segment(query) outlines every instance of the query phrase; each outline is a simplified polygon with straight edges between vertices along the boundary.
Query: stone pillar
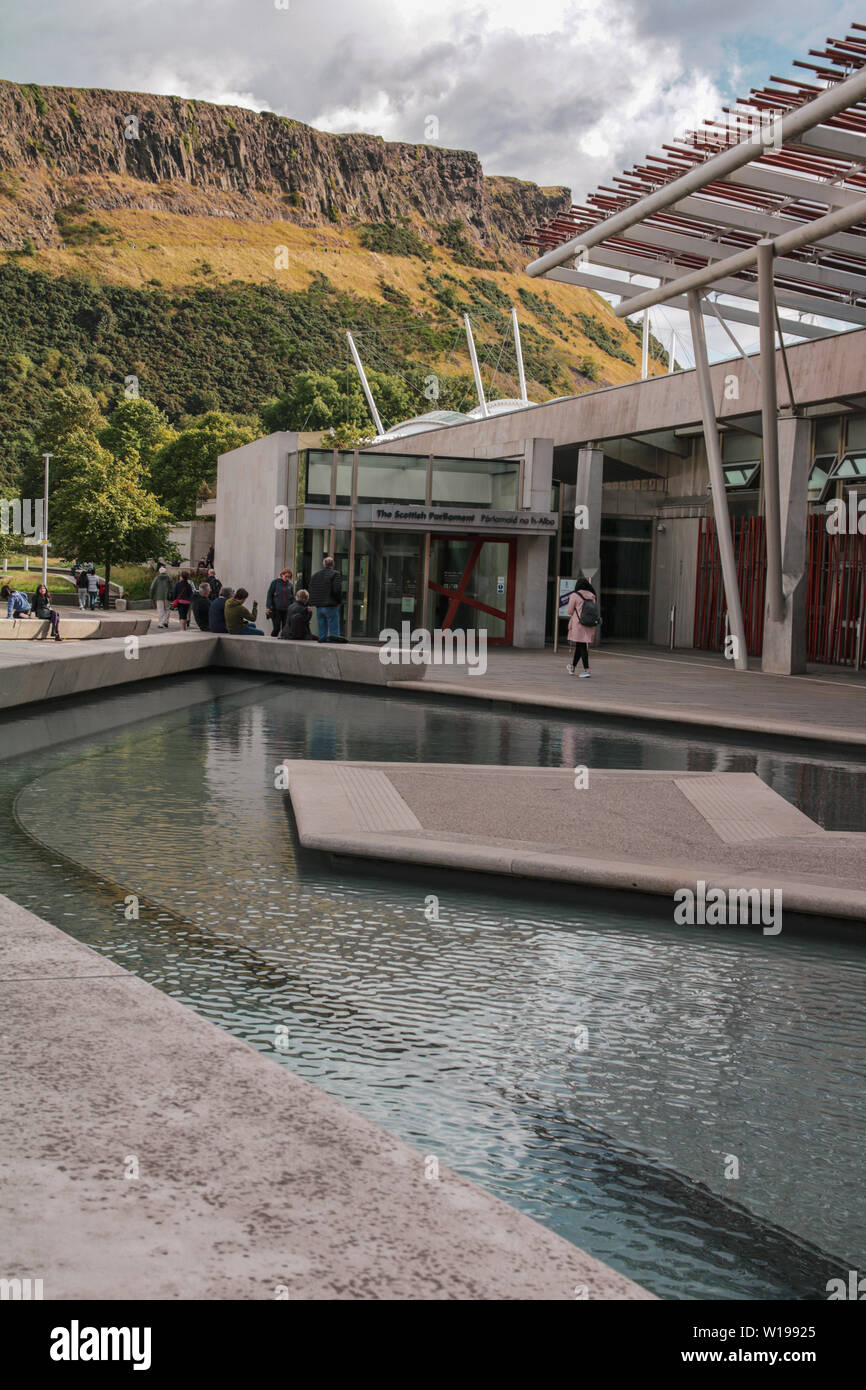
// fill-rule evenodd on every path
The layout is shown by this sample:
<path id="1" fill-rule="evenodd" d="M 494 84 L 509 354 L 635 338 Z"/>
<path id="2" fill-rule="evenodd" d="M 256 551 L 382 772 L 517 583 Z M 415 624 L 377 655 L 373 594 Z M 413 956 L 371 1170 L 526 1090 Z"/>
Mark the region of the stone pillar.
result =
<path id="1" fill-rule="evenodd" d="M 772 622 L 766 612 L 762 656 L 762 671 L 775 674 L 802 674 L 806 668 L 806 564 L 808 513 L 808 481 L 811 459 L 811 426 L 808 420 L 785 412 L 778 420 L 779 476 L 782 556 L 782 581 L 785 604 L 782 622 Z"/>
<path id="2" fill-rule="evenodd" d="M 550 537 L 533 535 L 524 537 L 518 536 L 516 550 L 513 647 L 539 649 L 544 647 L 550 546 Z M 535 511 L 550 512 L 553 463 L 553 439 L 535 438 L 524 441 L 523 497 L 517 500 L 520 507 Z"/>
<path id="3" fill-rule="evenodd" d="M 603 450 L 596 444 L 588 443 L 579 449 L 575 497 L 575 522 L 572 578 L 576 579 L 581 572 L 592 582 L 596 590 L 600 591 L 600 553 L 603 465 Z"/>

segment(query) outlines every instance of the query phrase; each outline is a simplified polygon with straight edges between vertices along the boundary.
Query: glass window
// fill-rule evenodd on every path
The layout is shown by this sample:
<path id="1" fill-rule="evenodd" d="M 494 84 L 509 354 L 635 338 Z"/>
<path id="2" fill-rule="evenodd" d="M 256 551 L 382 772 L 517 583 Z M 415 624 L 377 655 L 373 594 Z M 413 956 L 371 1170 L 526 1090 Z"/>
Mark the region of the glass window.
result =
<path id="1" fill-rule="evenodd" d="M 834 458 L 838 456 L 840 443 L 841 419 L 837 416 L 816 419 L 814 429 L 814 449 L 816 456 L 828 453 L 832 454 Z"/>
<path id="2" fill-rule="evenodd" d="M 858 479 L 866 477 L 866 454 L 849 454 L 843 458 L 836 469 L 835 476 L 841 479 Z"/>
<path id="3" fill-rule="evenodd" d="M 734 490 L 758 487 L 758 476 L 760 465 L 759 461 L 753 460 L 734 466 L 724 466 L 723 470 L 725 479 L 726 490 Z"/>
<path id="4" fill-rule="evenodd" d="M 846 448 L 850 450 L 860 450 L 866 447 L 866 415 L 859 414 L 848 417 L 846 421 Z"/>
<path id="5" fill-rule="evenodd" d="M 333 452 L 329 450 L 309 450 L 301 454 L 299 474 L 299 506 L 305 503 L 325 505 L 331 505 L 331 482 L 333 463 Z"/>
<path id="6" fill-rule="evenodd" d="M 361 503 L 390 502 L 426 502 L 428 461 L 427 457 L 392 454 L 360 453 L 359 458 L 357 502 Z"/>
<path id="7" fill-rule="evenodd" d="M 761 442 L 754 435 L 738 430 L 727 430 L 722 433 L 722 457 L 725 464 L 733 464 L 752 463 L 760 453 Z"/>
<path id="8" fill-rule="evenodd" d="M 432 499 L 433 505 L 463 504 L 478 508 L 487 507 L 514 511 L 518 506 L 519 461 L 480 459 L 434 458 Z"/>
<path id="9" fill-rule="evenodd" d="M 828 480 L 837 462 L 836 454 L 825 454 L 815 459 L 810 472 L 808 486 L 808 496 L 810 501 L 820 501 Z"/>
<path id="10" fill-rule="evenodd" d="M 354 463 L 354 453 L 344 452 L 338 452 L 337 457 L 336 486 L 336 505 L 350 505 L 352 498 L 352 486 Z"/>

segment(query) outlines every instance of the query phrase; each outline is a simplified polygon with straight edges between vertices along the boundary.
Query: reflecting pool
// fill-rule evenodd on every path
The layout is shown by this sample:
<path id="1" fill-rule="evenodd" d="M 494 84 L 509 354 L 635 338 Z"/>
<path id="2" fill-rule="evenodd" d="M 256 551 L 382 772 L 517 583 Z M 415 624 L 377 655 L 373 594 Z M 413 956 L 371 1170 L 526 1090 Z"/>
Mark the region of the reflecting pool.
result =
<path id="1" fill-rule="evenodd" d="M 813 936 L 768 938 L 733 929 L 676 927 L 623 901 L 620 911 L 592 907 L 575 890 L 549 901 L 492 887 L 483 894 L 440 879 L 357 876 L 299 848 L 287 796 L 273 786 L 275 767 L 286 757 L 755 771 L 827 828 L 863 828 L 866 772 L 861 761 L 602 727 L 404 699 L 212 674 L 116 696 L 93 697 L 47 715 L 3 719 L 0 789 L 7 829 L 0 851 L 3 891 L 225 1028 L 661 1295 L 670 1298 L 826 1298 L 825 1281 L 866 1264 L 859 1148 L 866 1108 L 864 950 Z M 131 893 L 140 899 L 139 920 L 127 920 Z M 439 899 L 438 921 L 424 907 L 431 893 Z"/>

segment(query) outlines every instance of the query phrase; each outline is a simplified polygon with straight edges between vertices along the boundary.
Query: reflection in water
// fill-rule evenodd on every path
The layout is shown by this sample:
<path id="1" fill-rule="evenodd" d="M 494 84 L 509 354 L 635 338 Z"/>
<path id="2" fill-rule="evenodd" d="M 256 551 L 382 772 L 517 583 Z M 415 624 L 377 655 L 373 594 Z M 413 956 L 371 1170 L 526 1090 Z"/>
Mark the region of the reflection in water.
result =
<path id="1" fill-rule="evenodd" d="M 0 849 L 5 891 L 174 996 L 666 1297 L 824 1297 L 826 1279 L 865 1262 L 857 1140 L 863 1117 L 863 954 L 834 944 L 643 923 L 633 914 L 444 889 L 424 882 L 344 878 L 298 848 L 286 796 L 274 789 L 274 769 L 285 756 L 755 771 L 815 818 L 863 827 L 863 767 L 694 741 L 289 685 L 243 692 L 226 679 L 226 697 L 189 682 L 201 703 L 100 737 L 82 738 L 63 744 L 63 713 L 52 724 L 53 749 L 0 763 L 0 797 L 20 817 Z M 132 890 L 144 899 L 139 923 L 124 921 L 122 897 Z M 439 892 L 441 921 L 428 923 L 422 907 L 429 891 Z M 724 1178 L 728 1155 L 739 1159 L 739 1179 Z M 576 1026 L 589 1030 L 586 1050 L 574 1048 Z M 276 1028 L 288 1028 L 288 1050 L 277 1049 Z M 80 835 L 80 807 L 87 808 L 88 833 Z"/>

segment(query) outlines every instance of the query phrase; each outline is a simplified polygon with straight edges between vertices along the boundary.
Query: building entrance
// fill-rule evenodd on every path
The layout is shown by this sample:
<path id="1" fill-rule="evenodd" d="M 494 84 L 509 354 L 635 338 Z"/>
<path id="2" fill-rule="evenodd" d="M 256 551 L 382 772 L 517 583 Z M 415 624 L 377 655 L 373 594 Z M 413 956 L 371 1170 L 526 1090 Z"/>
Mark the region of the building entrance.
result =
<path id="1" fill-rule="evenodd" d="M 507 645 L 513 641 L 514 578 L 516 563 L 516 541 L 456 535 L 432 535 L 427 586 L 431 627 L 444 630 L 486 630 L 489 644 Z"/>

